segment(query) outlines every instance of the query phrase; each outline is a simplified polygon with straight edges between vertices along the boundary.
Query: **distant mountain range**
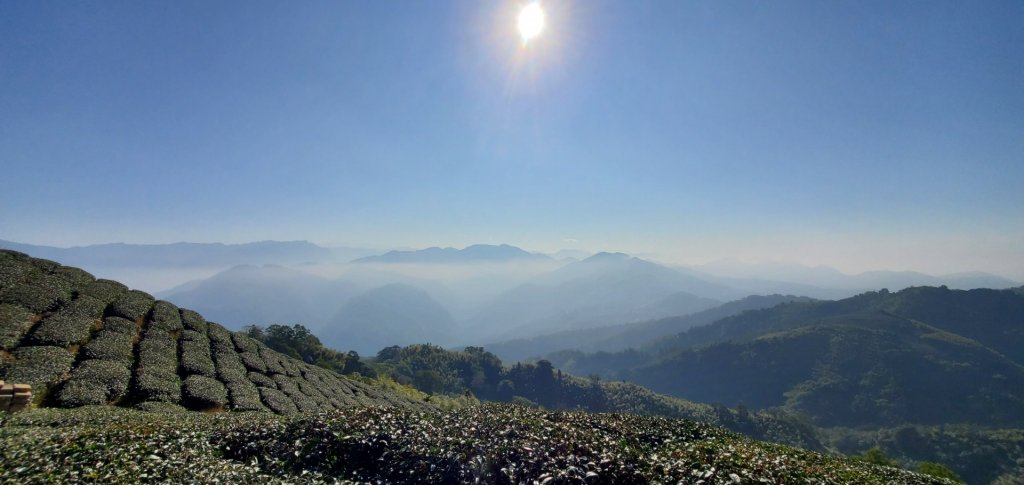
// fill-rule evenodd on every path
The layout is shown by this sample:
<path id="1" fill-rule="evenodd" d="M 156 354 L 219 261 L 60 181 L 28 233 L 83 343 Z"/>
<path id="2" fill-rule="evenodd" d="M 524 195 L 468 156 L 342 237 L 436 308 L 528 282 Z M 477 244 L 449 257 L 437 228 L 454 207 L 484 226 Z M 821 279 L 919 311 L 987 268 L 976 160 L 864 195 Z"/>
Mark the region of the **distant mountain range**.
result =
<path id="1" fill-rule="evenodd" d="M 894 289 L 920 281 L 946 281 L 951 288 L 985 284 L 1009 286 L 1012 282 L 987 274 L 964 274 L 941 277 L 902 272 L 876 272 L 850 276 L 828 268 L 807 268 L 797 265 L 758 266 L 748 272 L 739 265 L 716 264 L 698 268 L 673 268 L 621 253 L 598 253 L 581 260 L 548 257 L 506 244 L 396 251 L 371 256 L 367 250 L 321 247 L 305 241 L 281 242 L 269 241 L 238 245 L 181 243 L 162 245 L 109 244 L 71 248 L 36 246 L 0 241 L 0 245 L 68 264 L 79 265 L 101 277 L 116 278 L 202 312 L 235 329 L 247 324 L 303 323 L 324 336 L 325 343 L 343 350 L 353 349 L 360 330 L 382 325 L 401 333 L 397 322 L 417 323 L 395 318 L 384 305 L 366 305 L 359 310 L 359 325 L 352 326 L 353 340 L 336 340 L 330 326 L 353 320 L 335 318 L 355 297 L 380 298 L 386 294 L 390 305 L 427 309 L 438 306 L 452 318 L 454 330 L 430 334 L 430 340 L 440 345 L 487 345 L 505 359 L 536 357 L 560 350 L 617 351 L 684 330 L 688 326 L 709 323 L 708 315 L 722 317 L 754 300 L 720 308 L 723 313 L 701 313 L 751 295 L 789 295 L 828 299 L 844 298 L 856 293 L 861 284 Z M 430 304 L 413 291 L 365 295 L 391 283 L 405 285 L 427 294 Z M 365 251 L 351 264 L 347 258 L 354 251 Z M 380 350 L 361 346 L 359 352 Z M 671 320 L 692 315 L 695 319 Z"/>
<path id="2" fill-rule="evenodd" d="M 433 247 L 419 250 L 405 251 L 390 251 L 381 255 L 371 256 L 355 259 L 353 263 L 412 263 L 445 264 L 492 262 L 515 262 L 543 260 L 552 259 L 546 255 L 528 252 L 517 247 L 505 244 L 497 245 L 478 244 L 469 246 L 462 249 Z"/>
<path id="3" fill-rule="evenodd" d="M 232 266 L 242 264 L 276 264 L 280 265 L 299 264 L 312 261 L 327 261 L 334 257 L 334 251 L 305 241 L 265 241 L 241 244 L 202 243 L 140 244 L 113 243 L 64 248 L 23 244 L 0 240 L 0 247 L 19 251 L 39 257 L 76 265 L 120 267 L 129 266 Z"/>
<path id="4" fill-rule="evenodd" d="M 811 267 L 793 263 L 745 263 L 734 260 L 722 260 L 689 268 L 690 271 L 721 278 L 735 286 L 743 286 L 767 281 L 797 285 L 801 285 L 808 289 L 853 290 L 860 292 L 885 288 L 895 291 L 912 286 L 946 286 L 953 289 L 968 289 L 981 288 L 1004 289 L 1020 285 L 1020 283 L 993 274 L 982 272 L 965 272 L 945 274 L 936 276 L 912 271 L 872 271 L 855 274 L 847 274 L 825 266 Z"/>
<path id="5" fill-rule="evenodd" d="M 749 311 L 677 334 L 638 351 L 590 354 L 567 350 L 548 356 L 553 364 L 576 374 L 596 373 L 607 378 L 631 381 L 663 393 L 697 401 L 745 405 L 756 409 L 778 407 L 810 416 L 819 424 L 839 426 L 888 425 L 899 423 L 932 424 L 958 422 L 994 426 L 1024 426 L 1024 289 L 958 291 L 932 287 L 916 287 L 897 292 L 870 292 L 843 300 L 782 303 L 769 309 Z"/>
<path id="6" fill-rule="evenodd" d="M 496 340 L 528 337 L 560 331 L 588 329 L 618 323 L 648 320 L 654 318 L 692 313 L 719 305 L 721 300 L 744 296 L 737 291 L 692 277 L 659 265 L 620 253 L 599 253 L 582 261 L 574 262 L 530 280 L 497 296 L 483 305 L 471 322 L 474 339 Z"/>
<path id="7" fill-rule="evenodd" d="M 80 267 L 100 277 L 118 280 L 150 292 L 161 292 L 189 281 L 211 277 L 216 273 L 238 265 L 269 265 L 292 266 L 334 263 L 372 254 L 372 250 L 343 247 L 325 248 L 306 241 L 265 241 L 241 244 L 202 243 L 140 244 L 111 243 L 66 248 L 25 244 L 0 240 L 0 248 L 18 251 L 38 257 Z"/>
<path id="8" fill-rule="evenodd" d="M 157 293 L 158 297 L 171 300 L 182 306 L 199 309 L 208 317 L 233 329 L 238 329 L 247 324 L 292 324 L 299 323 L 318 329 L 331 318 L 341 304 L 365 288 L 349 281 L 329 279 L 293 269 L 275 265 L 239 265 L 219 273 L 207 279 L 193 281 L 164 292 Z"/>

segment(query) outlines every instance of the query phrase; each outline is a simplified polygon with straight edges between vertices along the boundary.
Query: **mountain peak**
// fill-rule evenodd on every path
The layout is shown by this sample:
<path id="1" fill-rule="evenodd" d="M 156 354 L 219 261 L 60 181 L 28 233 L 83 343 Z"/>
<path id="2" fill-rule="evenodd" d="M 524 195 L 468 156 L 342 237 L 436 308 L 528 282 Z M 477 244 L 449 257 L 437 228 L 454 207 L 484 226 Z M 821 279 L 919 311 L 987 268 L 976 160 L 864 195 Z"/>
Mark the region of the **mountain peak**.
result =
<path id="1" fill-rule="evenodd" d="M 591 262 L 600 262 L 619 261 L 623 261 L 631 259 L 630 255 L 620 252 L 600 252 L 581 261 L 582 263 Z"/>
<path id="2" fill-rule="evenodd" d="M 506 244 L 497 245 L 481 244 L 474 244 L 461 249 L 433 247 L 419 250 L 405 251 L 393 250 L 381 255 L 371 256 L 360 258 L 353 261 L 355 263 L 421 263 L 440 264 L 486 262 L 502 262 L 536 260 L 549 260 L 548 256 L 528 252 L 518 247 Z"/>

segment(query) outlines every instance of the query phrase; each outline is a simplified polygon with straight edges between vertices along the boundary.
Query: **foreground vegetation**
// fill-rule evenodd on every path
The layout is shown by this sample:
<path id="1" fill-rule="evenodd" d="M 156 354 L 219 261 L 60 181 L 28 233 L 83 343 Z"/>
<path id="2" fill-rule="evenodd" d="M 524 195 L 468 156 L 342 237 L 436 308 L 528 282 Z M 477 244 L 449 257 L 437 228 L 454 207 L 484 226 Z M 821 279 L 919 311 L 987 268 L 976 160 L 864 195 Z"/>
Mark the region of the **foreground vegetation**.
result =
<path id="1" fill-rule="evenodd" d="M 667 416 L 694 420 L 719 426 L 757 439 L 828 453 L 863 456 L 869 449 L 890 457 L 888 463 L 910 470 L 925 471 L 947 477 L 960 477 L 971 483 L 1013 484 L 1024 468 L 1024 437 L 1021 430 L 990 430 L 973 426 L 904 426 L 867 429 L 820 428 L 801 416 L 780 409 L 752 410 L 691 402 L 655 393 L 636 384 L 591 378 L 583 379 L 563 373 L 543 362 L 505 366 L 495 355 L 475 347 L 453 351 L 430 345 L 384 348 L 375 358 L 358 360 L 359 368 L 378 385 L 383 384 L 412 397 L 430 400 L 447 408 L 479 398 L 486 401 L 514 402 L 533 407 Z M 277 341 L 266 341 L 283 352 L 312 356 L 331 355 L 332 350 L 323 348 L 318 339 L 301 326 L 273 325 L 265 329 L 248 329 L 277 336 Z M 328 361 L 340 362 L 345 368 L 352 368 L 352 355 L 336 353 Z"/>
<path id="2" fill-rule="evenodd" d="M 200 413 L 184 411 L 143 411 L 107 406 L 92 406 L 75 409 L 39 409 L 0 418 L 0 481 L 13 483 L 64 482 L 282 483 L 363 482 L 470 483 L 677 483 L 887 483 L 936 484 L 953 482 L 892 468 L 756 441 L 705 423 L 659 417 L 573 412 L 548 412 L 512 405 L 491 404 L 448 411 L 421 412 L 396 408 L 366 407 L 288 416 L 260 413 Z"/>

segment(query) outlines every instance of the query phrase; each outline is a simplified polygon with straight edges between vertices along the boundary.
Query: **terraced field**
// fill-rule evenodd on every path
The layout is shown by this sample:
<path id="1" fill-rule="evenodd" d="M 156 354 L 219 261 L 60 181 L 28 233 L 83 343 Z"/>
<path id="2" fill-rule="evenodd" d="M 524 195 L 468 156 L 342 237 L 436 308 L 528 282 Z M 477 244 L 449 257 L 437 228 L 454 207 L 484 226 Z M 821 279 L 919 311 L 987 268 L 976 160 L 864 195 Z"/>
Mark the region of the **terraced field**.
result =
<path id="1" fill-rule="evenodd" d="M 273 351 L 258 341 L 233 333 L 195 313 L 110 280 L 96 279 L 85 271 L 11 251 L 0 252 L 0 380 L 33 385 L 35 405 L 66 407 L 107 404 L 142 408 L 181 406 L 190 410 L 270 411 L 281 414 L 318 412 L 356 406 L 388 406 L 419 410 L 428 409 L 428 405 L 342 376 Z"/>

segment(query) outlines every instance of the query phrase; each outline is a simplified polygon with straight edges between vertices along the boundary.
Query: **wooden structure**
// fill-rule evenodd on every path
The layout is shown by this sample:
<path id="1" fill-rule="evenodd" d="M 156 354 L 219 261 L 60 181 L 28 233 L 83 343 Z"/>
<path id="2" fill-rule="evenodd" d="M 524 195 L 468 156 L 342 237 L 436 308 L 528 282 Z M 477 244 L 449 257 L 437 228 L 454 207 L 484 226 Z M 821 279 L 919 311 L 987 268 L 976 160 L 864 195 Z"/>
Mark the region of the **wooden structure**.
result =
<path id="1" fill-rule="evenodd" d="M 28 407 L 32 400 L 32 393 L 31 386 L 27 384 L 10 384 L 0 380 L 0 411 L 7 412 L 15 412 L 20 411 Z"/>

